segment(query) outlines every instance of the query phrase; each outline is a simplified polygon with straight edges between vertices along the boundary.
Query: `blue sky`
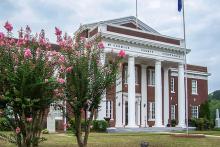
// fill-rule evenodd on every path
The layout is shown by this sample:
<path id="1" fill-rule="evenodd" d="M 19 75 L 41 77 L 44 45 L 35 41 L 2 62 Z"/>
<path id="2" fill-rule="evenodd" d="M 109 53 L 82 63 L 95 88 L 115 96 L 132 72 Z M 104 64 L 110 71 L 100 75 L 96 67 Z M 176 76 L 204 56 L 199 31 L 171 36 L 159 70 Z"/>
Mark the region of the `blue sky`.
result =
<path id="1" fill-rule="evenodd" d="M 135 0 L 59 0 L 0 0 L 0 31 L 3 31 L 3 25 L 8 19 L 14 26 L 14 30 L 15 34 L 19 28 L 28 24 L 32 27 L 33 32 L 39 32 L 41 28 L 45 29 L 51 41 L 55 42 L 54 27 L 57 26 L 63 30 L 71 34 L 82 24 L 128 16 L 135 15 Z M 188 58 L 188 63 L 198 65 L 207 66 L 210 73 L 212 74 L 209 78 L 209 93 L 220 88 L 220 39 L 220 0 L 185 0 L 186 6 L 186 19 L 187 41 L 187 47 L 192 50 Z M 177 37 L 182 37 L 181 16 L 177 9 L 177 0 L 138 0 L 138 11 L 139 19 L 141 20 L 162 34 Z"/>

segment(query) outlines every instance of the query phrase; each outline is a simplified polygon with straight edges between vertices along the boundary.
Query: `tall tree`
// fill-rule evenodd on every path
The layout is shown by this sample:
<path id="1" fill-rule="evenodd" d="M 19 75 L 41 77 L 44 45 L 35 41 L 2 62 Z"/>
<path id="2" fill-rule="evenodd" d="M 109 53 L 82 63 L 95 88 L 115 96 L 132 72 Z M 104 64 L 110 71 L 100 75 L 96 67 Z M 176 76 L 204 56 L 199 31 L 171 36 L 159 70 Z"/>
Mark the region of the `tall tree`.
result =
<path id="1" fill-rule="evenodd" d="M 94 117 L 95 112 L 100 108 L 100 103 L 102 99 L 102 96 L 108 87 L 109 87 L 116 81 L 116 77 L 119 67 L 119 66 L 125 55 L 125 51 L 120 51 L 118 55 L 114 55 L 113 53 L 109 53 L 105 55 L 104 50 L 104 46 L 101 41 L 101 37 L 97 37 L 97 38 L 88 42 L 85 38 L 81 37 L 78 33 L 72 40 L 76 43 L 72 44 L 71 38 L 64 35 L 64 37 L 61 37 L 62 31 L 56 28 L 57 41 L 61 48 L 61 52 L 65 57 L 65 61 L 63 65 L 65 70 L 67 71 L 65 75 L 66 79 L 66 102 L 71 108 L 75 118 L 75 126 L 76 130 L 75 134 L 77 138 L 78 145 L 81 147 L 86 147 L 90 130 L 91 123 Z M 84 135 L 81 129 L 82 123 L 82 112 L 83 110 L 89 113 L 89 117 L 85 120 L 86 122 Z"/>
<path id="2" fill-rule="evenodd" d="M 43 120 L 47 110 L 52 102 L 55 100 L 54 91 L 61 90 L 62 82 L 60 78 L 56 79 L 53 77 L 55 68 L 59 68 L 57 61 L 61 57 L 59 53 L 51 50 L 51 46 L 45 37 L 44 29 L 38 36 L 31 35 L 31 30 L 29 26 L 26 27 L 25 32 L 21 29 L 19 32 L 19 39 L 14 39 L 11 32 L 13 28 L 10 23 L 6 22 L 5 27 L 7 31 L 7 35 L 4 35 L 4 33 L 0 32 L 0 101 L 2 102 L 1 106 L 4 111 L 4 115 L 9 121 L 11 127 L 15 134 L 14 141 L 12 138 L 8 137 L 3 134 L 1 136 L 9 139 L 12 142 L 16 143 L 18 147 L 23 147 L 38 146 L 38 143 L 43 140 L 40 137 L 43 124 Z"/>

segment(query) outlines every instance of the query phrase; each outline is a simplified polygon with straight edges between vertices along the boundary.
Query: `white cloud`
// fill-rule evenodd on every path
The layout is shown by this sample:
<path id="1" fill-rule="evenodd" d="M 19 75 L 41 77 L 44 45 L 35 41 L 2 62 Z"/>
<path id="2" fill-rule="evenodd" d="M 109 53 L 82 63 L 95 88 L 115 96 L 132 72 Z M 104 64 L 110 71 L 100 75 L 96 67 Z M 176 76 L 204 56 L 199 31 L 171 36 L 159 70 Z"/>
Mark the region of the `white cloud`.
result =
<path id="1" fill-rule="evenodd" d="M 2 26 L 7 19 L 14 24 L 15 30 L 27 24 L 31 26 L 34 32 L 40 31 L 41 28 L 45 28 L 51 39 L 55 41 L 54 31 L 54 27 L 58 26 L 68 33 L 72 34 L 79 26 L 81 24 L 89 23 L 97 21 L 110 19 L 133 15 L 135 15 L 135 0 L 57 0 L 15 0 L 1 0 L 0 7 L 0 32 L 3 28 Z M 219 41 L 220 35 L 220 12 L 219 8 L 220 2 L 219 0 L 211 0 L 207 1 L 201 0 L 185 0 L 187 36 L 187 46 L 193 50 L 188 57 L 188 61 L 193 64 L 208 66 L 209 70 L 212 75 L 209 82 L 209 90 L 212 91 L 216 89 L 220 89 L 220 79 L 218 75 L 220 73 L 220 69 L 217 68 L 220 62 L 220 52 L 219 50 L 220 46 Z M 163 34 L 178 37 L 182 37 L 182 19 L 181 14 L 177 10 L 177 0 L 138 0 L 138 15 L 140 19 Z"/>

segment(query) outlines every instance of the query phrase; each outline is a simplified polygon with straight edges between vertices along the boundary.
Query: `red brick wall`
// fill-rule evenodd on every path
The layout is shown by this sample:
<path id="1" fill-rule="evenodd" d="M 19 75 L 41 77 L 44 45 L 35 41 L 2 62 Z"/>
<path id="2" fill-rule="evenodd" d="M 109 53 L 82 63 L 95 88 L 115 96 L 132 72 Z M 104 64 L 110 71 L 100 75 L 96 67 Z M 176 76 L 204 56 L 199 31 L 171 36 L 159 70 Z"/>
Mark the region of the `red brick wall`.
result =
<path id="1" fill-rule="evenodd" d="M 188 90 L 189 104 L 189 119 L 191 116 L 191 110 L 190 105 L 194 105 L 196 106 L 200 105 L 205 101 L 208 99 L 208 81 L 206 80 L 196 79 L 198 84 L 198 95 L 192 95 L 191 88 L 191 83 L 192 79 L 188 78 Z M 170 90 L 171 85 L 170 84 L 171 78 L 170 74 L 171 74 L 169 71 L 169 119 L 169 123 L 171 123 L 171 105 L 175 105 L 175 117 L 177 121 L 178 119 L 178 77 L 173 77 L 175 82 L 175 87 L 174 85 L 175 93 L 171 93 L 171 88 Z M 148 101 L 147 106 L 148 104 L 148 113 L 149 111 L 149 102 L 155 102 L 155 90 L 154 86 L 150 86 L 148 85 L 146 89 L 147 91 L 147 95 Z M 136 93 L 141 93 L 141 67 L 138 65 L 135 66 L 138 67 L 138 71 L 139 85 L 136 85 Z M 192 67 L 190 68 L 198 71 L 202 69 L 204 69 L 207 67 L 203 67 L 195 68 L 198 66 L 189 66 Z M 164 87 L 162 87 L 162 100 L 163 108 L 161 109 L 164 109 Z M 123 84 L 123 92 L 127 92 L 128 91 L 128 87 L 127 84 Z M 164 77 L 163 68 L 162 71 L 162 85 L 164 85 Z M 148 121 L 148 125 L 151 126 L 155 125 L 154 124 L 154 121 Z M 147 72 L 148 70 L 149 69 L 154 69 L 154 67 L 148 67 Z M 124 80 L 124 69 L 123 72 L 122 80 Z M 162 119 L 164 120 L 164 115 Z M 172 101 L 171 99 L 172 96 Z M 194 100 L 195 97 L 195 102 Z"/>
<path id="2" fill-rule="evenodd" d="M 130 30 L 122 28 L 115 27 L 111 26 L 107 26 L 107 31 L 118 33 L 132 36 L 139 37 L 152 40 L 163 42 L 177 45 L 180 45 L 180 41 L 178 40 L 173 39 L 161 36 L 159 36 L 151 34 L 140 32 L 132 30 Z"/>

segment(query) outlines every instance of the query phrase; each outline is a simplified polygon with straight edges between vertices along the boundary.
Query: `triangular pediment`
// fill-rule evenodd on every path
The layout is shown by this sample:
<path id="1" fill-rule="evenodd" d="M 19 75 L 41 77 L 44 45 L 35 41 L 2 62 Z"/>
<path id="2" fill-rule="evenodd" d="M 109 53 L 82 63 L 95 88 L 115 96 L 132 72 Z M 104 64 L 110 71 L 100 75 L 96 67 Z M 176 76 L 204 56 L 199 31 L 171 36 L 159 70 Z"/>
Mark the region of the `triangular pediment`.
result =
<path id="1" fill-rule="evenodd" d="M 136 25 L 136 21 L 137 21 L 138 27 L 138 29 L 143 31 L 159 34 L 158 32 L 149 26 L 138 19 L 136 20 L 136 17 L 132 16 L 128 17 L 126 17 L 115 19 L 104 21 L 97 22 L 95 23 L 87 24 L 83 25 L 87 27 L 87 28 L 91 28 L 99 24 L 110 24 L 122 26 L 130 28 L 137 28 Z"/>

